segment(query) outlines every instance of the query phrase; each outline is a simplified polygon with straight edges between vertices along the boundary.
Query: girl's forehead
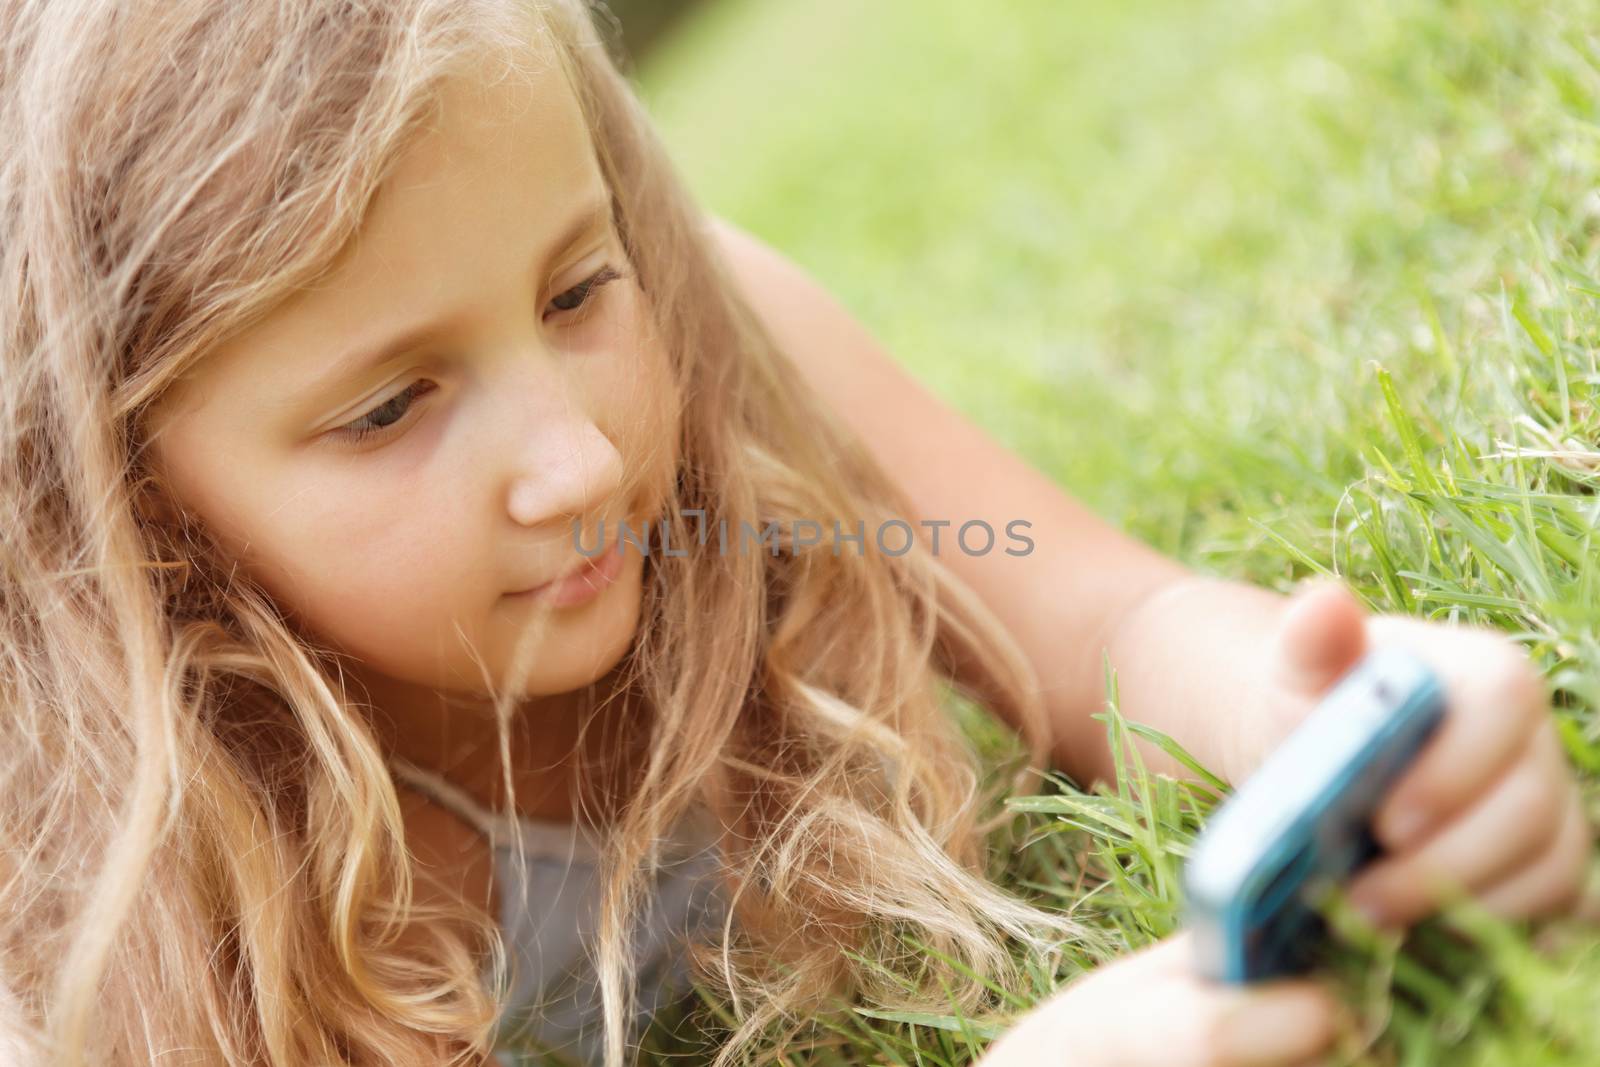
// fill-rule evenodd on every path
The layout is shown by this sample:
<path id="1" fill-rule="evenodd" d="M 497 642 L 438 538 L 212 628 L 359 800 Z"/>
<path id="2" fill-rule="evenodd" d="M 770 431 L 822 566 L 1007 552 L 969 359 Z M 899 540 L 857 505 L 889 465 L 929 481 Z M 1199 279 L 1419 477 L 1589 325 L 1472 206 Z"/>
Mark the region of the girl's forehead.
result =
<path id="1" fill-rule="evenodd" d="M 314 282 L 288 295 L 249 327 L 215 348 L 186 378 L 184 410 L 203 402 L 213 383 L 224 393 L 248 388 L 256 411 L 294 403 L 286 386 L 337 373 L 336 363 L 382 349 L 387 338 L 425 320 L 445 334 L 470 319 L 513 278 L 527 282 L 552 265 L 544 261 L 575 212 L 606 198 L 606 187 L 578 98 L 555 62 L 537 62 L 507 75 L 503 60 L 490 56 L 469 65 L 438 84 L 431 117 L 414 132 L 369 203 L 352 238 Z"/>
<path id="2" fill-rule="evenodd" d="M 512 76 L 498 76 L 498 63 L 485 60 L 439 84 L 433 117 L 414 134 L 375 194 L 353 238 L 330 266 L 328 276 L 357 275 L 378 268 L 362 252 L 381 245 L 386 237 L 401 239 L 428 225 L 454 227 L 479 218 L 478 201 L 496 201 L 499 208 L 558 221 L 571 206 L 571 195 L 602 183 L 593 143 L 577 98 L 560 69 L 550 63 Z M 455 205 L 459 211 L 422 211 Z M 507 192 L 522 191 L 517 200 L 507 200 Z"/>

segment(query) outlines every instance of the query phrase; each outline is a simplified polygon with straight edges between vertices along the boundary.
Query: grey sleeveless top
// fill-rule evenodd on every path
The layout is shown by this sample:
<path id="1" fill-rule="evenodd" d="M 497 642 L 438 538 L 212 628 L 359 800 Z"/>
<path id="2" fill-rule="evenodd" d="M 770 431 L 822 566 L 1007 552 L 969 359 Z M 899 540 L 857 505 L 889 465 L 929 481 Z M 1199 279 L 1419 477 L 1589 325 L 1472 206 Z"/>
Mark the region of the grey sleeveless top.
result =
<path id="1" fill-rule="evenodd" d="M 576 824 L 511 816 L 486 809 L 458 787 L 434 773 L 395 757 L 390 764 L 397 778 L 417 788 L 479 830 L 491 848 L 500 907 L 498 916 L 511 969 L 511 990 L 500 1019 L 495 1042 L 495 1060 L 504 1067 L 530 1067 L 535 1064 L 601 1064 L 604 1038 L 600 995 L 591 953 L 598 928 L 600 843 Z M 691 811 L 662 846 L 662 864 L 656 876 L 649 907 L 635 919 L 634 936 L 638 951 L 637 990 L 638 1014 L 633 1021 L 635 1037 L 653 1011 L 684 990 L 687 972 L 681 947 L 686 938 L 715 936 L 726 913 L 715 875 L 721 859 L 715 827 L 704 811 Z M 519 864 L 514 842 L 521 836 L 526 862 Z"/>

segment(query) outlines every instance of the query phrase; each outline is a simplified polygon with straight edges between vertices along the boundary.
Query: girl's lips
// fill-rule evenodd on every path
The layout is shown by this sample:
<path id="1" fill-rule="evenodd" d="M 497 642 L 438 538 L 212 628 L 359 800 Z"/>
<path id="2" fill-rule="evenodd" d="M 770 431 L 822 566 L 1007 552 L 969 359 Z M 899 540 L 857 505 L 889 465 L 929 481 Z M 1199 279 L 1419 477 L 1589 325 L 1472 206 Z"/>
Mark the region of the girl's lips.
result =
<path id="1" fill-rule="evenodd" d="M 537 587 L 508 595 L 512 597 L 543 600 L 555 606 L 571 606 L 592 599 L 616 579 L 622 569 L 623 557 L 623 542 L 619 539 L 609 551 L 589 559 L 572 574 Z"/>

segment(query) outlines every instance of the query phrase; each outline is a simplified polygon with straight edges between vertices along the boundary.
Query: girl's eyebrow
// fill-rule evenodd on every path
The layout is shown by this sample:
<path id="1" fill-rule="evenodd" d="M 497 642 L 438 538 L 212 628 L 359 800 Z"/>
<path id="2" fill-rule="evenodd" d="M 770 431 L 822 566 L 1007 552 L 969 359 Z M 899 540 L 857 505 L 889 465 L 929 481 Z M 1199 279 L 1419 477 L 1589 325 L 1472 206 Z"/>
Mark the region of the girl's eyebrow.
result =
<path id="1" fill-rule="evenodd" d="M 331 361 L 333 372 L 313 381 L 305 394 L 308 398 L 326 395 L 384 365 L 445 331 L 451 318 L 447 316 L 426 320 L 406 327 L 385 340 L 372 345 L 359 345 Z M 589 197 L 541 255 L 535 258 L 530 271 L 531 276 L 542 265 L 552 262 L 583 237 L 611 221 L 611 206 L 609 194 L 602 190 L 599 195 Z"/>

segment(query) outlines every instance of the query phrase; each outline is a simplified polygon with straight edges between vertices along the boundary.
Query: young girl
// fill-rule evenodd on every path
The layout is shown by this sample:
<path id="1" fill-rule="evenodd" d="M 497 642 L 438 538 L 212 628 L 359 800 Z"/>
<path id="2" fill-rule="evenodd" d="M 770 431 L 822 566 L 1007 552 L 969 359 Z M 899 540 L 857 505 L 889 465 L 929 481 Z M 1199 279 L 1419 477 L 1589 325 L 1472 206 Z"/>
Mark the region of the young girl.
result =
<path id="1" fill-rule="evenodd" d="M 979 700 L 1085 785 L 1113 774 L 1099 723 L 1102 652 L 1118 670 L 1125 713 L 1165 730 L 1235 781 L 1249 772 L 1371 640 L 1410 644 L 1447 678 L 1450 719 L 1383 808 L 1377 830 L 1392 850 L 1354 889 L 1381 922 L 1410 923 L 1462 886 L 1502 915 L 1554 914 L 1575 904 L 1590 839 L 1536 673 L 1508 640 L 1487 631 L 1365 615 L 1342 586 L 1321 584 L 1294 599 L 1194 575 L 1102 523 L 913 382 L 816 286 L 759 242 L 704 216 L 685 194 L 580 0 L 312 0 L 0 5 L 0 324 L 0 698 L 3 702 L 4 1034 L 10 1064 L 445 1064 L 538 1043 L 615 1067 L 638 1023 L 683 977 L 685 933 L 700 976 L 723 987 L 741 1024 L 722 1060 L 764 1027 L 850 991 L 880 1006 L 984 1005 L 971 970 L 1006 984 L 1016 942 L 1042 948 L 1083 931 L 985 882 L 976 761 L 946 714 L 946 685 Z M 1193 978 L 1180 936 L 1070 985 L 991 1047 L 990 1064 L 1292 1063 L 1331 1040 L 1332 998 L 1308 980 L 1228 993 Z M 894 952 L 906 932 L 939 951 L 914 961 Z"/>

